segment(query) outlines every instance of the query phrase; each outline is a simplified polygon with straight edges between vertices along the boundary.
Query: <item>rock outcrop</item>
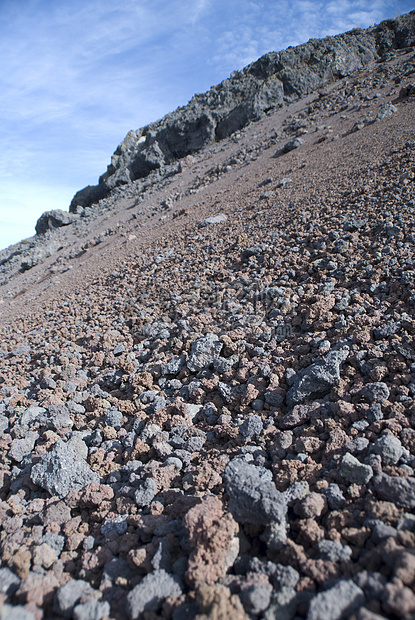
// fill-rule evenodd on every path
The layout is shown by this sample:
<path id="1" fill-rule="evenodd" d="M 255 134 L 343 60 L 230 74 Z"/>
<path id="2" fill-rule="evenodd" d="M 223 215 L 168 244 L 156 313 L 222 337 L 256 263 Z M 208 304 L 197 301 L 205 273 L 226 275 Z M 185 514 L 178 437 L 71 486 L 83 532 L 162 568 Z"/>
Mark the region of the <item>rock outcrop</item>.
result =
<path id="1" fill-rule="evenodd" d="M 131 130 L 117 148 L 105 173 L 100 177 L 98 185 L 86 187 L 75 195 L 70 205 L 70 211 L 75 213 L 78 206 L 87 207 L 105 197 L 115 188 L 145 177 L 154 171 L 159 171 L 161 175 L 168 174 L 170 165 L 180 159 L 199 150 L 208 143 L 225 138 L 275 108 L 302 98 L 332 82 L 345 76 L 375 60 L 380 59 L 393 49 L 401 49 L 413 45 L 415 41 L 415 10 L 406 15 L 389 20 L 366 30 L 356 28 L 344 34 L 311 40 L 304 44 L 278 52 L 269 52 L 240 71 L 233 72 L 230 77 L 203 94 L 196 94 L 187 105 L 136 131 Z"/>
<path id="2" fill-rule="evenodd" d="M 69 213 L 58 209 L 44 212 L 38 220 L 36 224 L 35 230 L 38 235 L 62 226 L 66 226 L 72 223 L 76 220 L 78 216 L 73 213 Z"/>

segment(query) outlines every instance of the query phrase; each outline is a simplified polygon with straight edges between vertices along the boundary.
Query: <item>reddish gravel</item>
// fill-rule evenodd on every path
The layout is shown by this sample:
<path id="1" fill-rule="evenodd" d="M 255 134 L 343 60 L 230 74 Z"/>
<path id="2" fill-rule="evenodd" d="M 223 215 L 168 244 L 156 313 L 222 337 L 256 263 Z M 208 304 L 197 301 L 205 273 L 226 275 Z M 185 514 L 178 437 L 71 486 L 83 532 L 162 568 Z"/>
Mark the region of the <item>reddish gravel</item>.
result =
<path id="1" fill-rule="evenodd" d="M 102 202 L 92 223 L 71 225 L 55 232 L 62 247 L 44 262 L 16 276 L 0 288 L 1 343 L 0 348 L 0 519 L 1 525 L 0 618 L 146 619 L 340 619 L 415 618 L 415 295 L 414 218 L 415 136 L 414 95 L 403 96 L 413 77 L 415 56 L 411 47 L 272 114 L 182 162 L 182 172 L 138 197 L 132 184 Z M 298 136 L 305 143 L 286 153 L 284 144 Z M 206 220 L 224 214 L 216 224 Z"/>

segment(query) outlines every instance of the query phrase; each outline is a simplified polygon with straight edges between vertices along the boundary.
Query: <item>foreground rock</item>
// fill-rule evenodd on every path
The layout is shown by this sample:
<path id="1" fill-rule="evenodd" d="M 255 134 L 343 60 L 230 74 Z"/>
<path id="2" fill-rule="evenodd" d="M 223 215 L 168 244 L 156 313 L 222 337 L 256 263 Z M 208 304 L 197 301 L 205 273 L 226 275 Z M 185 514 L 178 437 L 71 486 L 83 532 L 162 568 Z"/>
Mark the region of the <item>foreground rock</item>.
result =
<path id="1" fill-rule="evenodd" d="M 78 452 L 67 443 L 59 440 L 55 445 L 51 452 L 42 457 L 39 463 L 33 466 L 31 472 L 31 478 L 34 484 L 38 485 L 46 490 L 53 496 L 66 497 L 71 491 L 81 489 L 93 482 L 99 482 L 99 476 L 90 469 Z"/>

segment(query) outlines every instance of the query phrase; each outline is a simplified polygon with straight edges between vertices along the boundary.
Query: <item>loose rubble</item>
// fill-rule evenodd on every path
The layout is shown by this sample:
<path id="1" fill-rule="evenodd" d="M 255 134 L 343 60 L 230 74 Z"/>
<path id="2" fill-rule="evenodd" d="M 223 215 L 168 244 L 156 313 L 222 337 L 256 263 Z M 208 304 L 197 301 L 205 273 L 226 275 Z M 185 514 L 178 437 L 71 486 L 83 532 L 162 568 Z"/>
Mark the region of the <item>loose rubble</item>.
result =
<path id="1" fill-rule="evenodd" d="M 76 620 L 237 619 L 337 620 L 413 619 L 415 615 L 415 230 L 414 207 L 415 154 L 413 96 L 414 51 L 406 39 L 401 48 L 351 72 L 309 100 L 290 103 L 286 112 L 276 111 L 190 159 L 183 157 L 180 187 L 153 184 L 143 199 L 143 186 L 130 182 L 97 204 L 94 216 L 79 209 L 73 223 L 40 233 L 45 245 L 79 225 L 90 280 L 74 270 L 46 273 L 26 268 L 2 286 L 0 362 L 0 619 L 72 618 Z M 112 214 L 131 218 L 97 242 L 83 224 L 91 216 L 98 225 Z M 152 209 L 147 229 L 136 210 L 149 198 Z M 49 250 L 53 267 L 60 268 L 63 247 Z M 82 256 L 74 250 L 69 261 L 81 268 Z M 23 286 L 12 298 L 2 292 Z M 199 202 L 190 213 L 190 198 Z"/>

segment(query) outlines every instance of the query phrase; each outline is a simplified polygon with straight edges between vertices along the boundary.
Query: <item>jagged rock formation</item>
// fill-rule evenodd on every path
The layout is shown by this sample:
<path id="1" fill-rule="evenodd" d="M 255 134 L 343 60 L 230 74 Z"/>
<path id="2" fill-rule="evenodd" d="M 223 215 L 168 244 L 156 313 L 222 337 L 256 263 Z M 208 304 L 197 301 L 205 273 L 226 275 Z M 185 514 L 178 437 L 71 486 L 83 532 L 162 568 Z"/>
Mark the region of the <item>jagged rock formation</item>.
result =
<path id="1" fill-rule="evenodd" d="M 38 220 L 35 228 L 37 235 L 42 234 L 48 231 L 62 226 L 66 226 L 74 222 L 77 218 L 77 214 L 69 213 L 62 210 L 54 210 L 50 211 L 44 212 Z"/>
<path id="2" fill-rule="evenodd" d="M 171 172 L 170 166 L 179 159 L 200 150 L 204 145 L 215 140 L 221 140 L 277 107 L 301 98 L 350 73 L 376 59 L 380 59 L 393 49 L 401 49 L 413 45 L 415 34 L 415 10 L 407 15 L 386 21 L 375 27 L 365 30 L 357 28 L 347 33 L 318 40 L 312 39 L 305 44 L 279 52 L 270 52 L 240 71 L 235 71 L 230 77 L 204 94 L 196 94 L 188 104 L 167 115 L 160 120 L 136 131 L 131 130 L 117 148 L 105 173 L 100 177 L 98 185 L 87 187 L 75 194 L 70 206 L 70 212 L 76 212 L 78 206 L 86 207 L 99 201 L 115 188 L 147 176 L 151 172 L 157 170 L 162 176 Z"/>

